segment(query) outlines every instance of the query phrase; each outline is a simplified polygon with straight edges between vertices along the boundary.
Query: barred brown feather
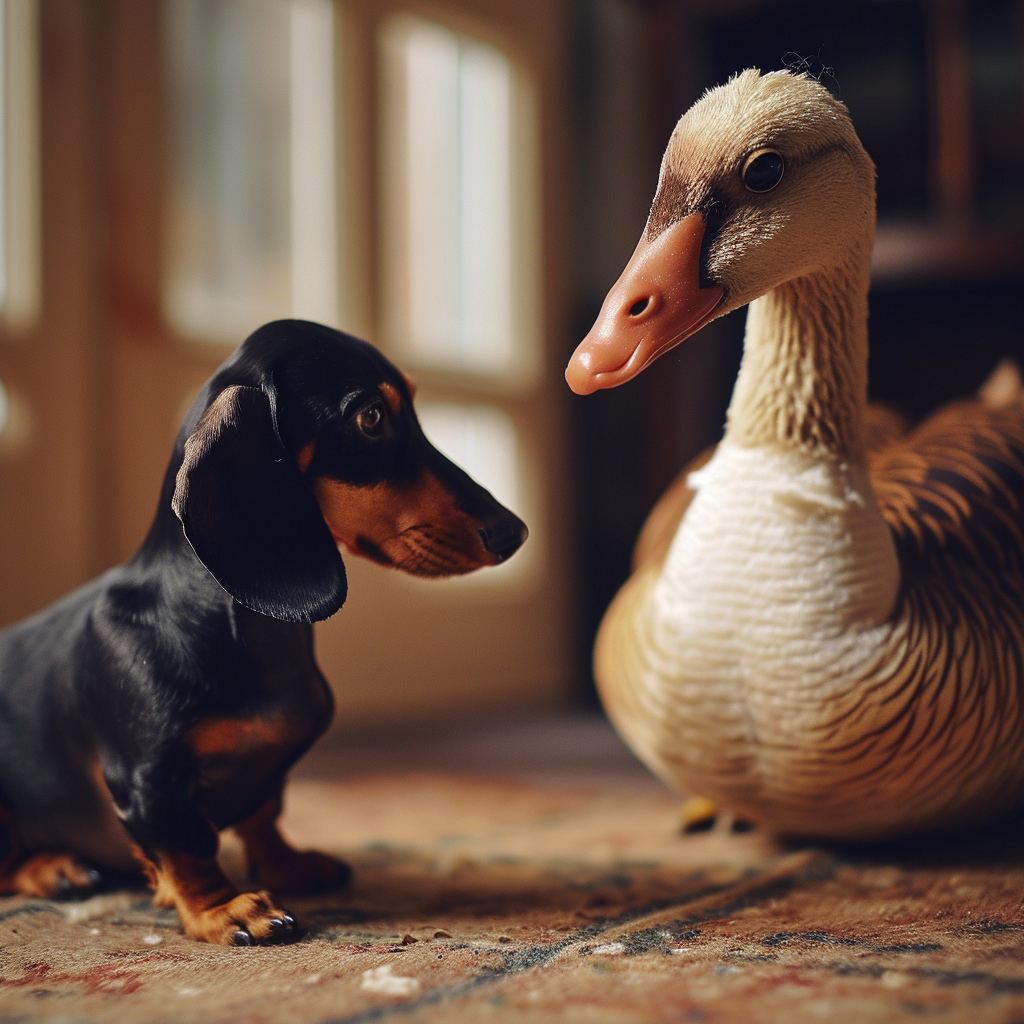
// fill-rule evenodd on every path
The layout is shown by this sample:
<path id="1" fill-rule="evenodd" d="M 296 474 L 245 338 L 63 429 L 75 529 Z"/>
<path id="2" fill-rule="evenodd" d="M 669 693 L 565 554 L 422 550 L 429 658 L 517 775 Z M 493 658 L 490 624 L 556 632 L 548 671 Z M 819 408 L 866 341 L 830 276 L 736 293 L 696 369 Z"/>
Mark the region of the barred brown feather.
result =
<path id="1" fill-rule="evenodd" d="M 872 688 L 860 694 L 865 707 L 883 699 L 893 711 L 887 724 L 859 738 L 849 751 L 882 775 L 895 758 L 922 777 L 920 823 L 979 819 L 1024 801 L 1024 408 L 993 409 L 975 400 L 947 406 L 904 438 L 869 456 L 871 478 L 884 515 L 894 534 L 903 583 L 893 620 L 900 625 L 898 649 L 889 648 Z"/>

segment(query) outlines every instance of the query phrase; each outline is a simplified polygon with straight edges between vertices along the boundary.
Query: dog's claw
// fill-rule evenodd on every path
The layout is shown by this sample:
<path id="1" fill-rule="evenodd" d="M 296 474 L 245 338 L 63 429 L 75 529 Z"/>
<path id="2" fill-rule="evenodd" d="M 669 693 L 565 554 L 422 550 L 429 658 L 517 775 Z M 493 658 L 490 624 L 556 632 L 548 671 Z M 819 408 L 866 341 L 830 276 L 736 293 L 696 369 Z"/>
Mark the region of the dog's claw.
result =
<path id="1" fill-rule="evenodd" d="M 279 945 L 296 941 L 301 934 L 292 915 L 276 905 L 268 892 L 240 893 L 228 902 L 210 907 L 199 914 L 189 917 L 186 904 L 185 930 L 195 938 L 214 943 L 237 946 Z"/>
<path id="2" fill-rule="evenodd" d="M 300 935 L 298 925 L 293 915 L 287 911 L 283 911 L 280 916 L 273 918 L 270 923 L 271 928 L 270 941 L 274 943 L 286 943 L 294 941 Z"/>

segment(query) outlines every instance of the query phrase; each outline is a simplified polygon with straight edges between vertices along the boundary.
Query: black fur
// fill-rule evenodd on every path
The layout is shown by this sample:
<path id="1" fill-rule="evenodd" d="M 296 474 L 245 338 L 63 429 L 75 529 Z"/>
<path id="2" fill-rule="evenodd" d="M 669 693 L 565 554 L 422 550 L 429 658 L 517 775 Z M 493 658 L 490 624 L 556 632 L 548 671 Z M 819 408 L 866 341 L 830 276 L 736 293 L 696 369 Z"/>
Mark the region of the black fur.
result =
<path id="1" fill-rule="evenodd" d="M 186 456 L 178 473 L 172 506 L 195 553 L 228 593 L 246 607 L 275 618 L 297 621 L 316 621 L 330 616 L 343 604 L 347 590 L 344 565 L 311 489 L 302 485 L 299 466 L 286 450 L 275 425 L 270 398 L 261 388 L 233 386 L 220 394 L 218 416 L 205 419 L 187 443 Z"/>

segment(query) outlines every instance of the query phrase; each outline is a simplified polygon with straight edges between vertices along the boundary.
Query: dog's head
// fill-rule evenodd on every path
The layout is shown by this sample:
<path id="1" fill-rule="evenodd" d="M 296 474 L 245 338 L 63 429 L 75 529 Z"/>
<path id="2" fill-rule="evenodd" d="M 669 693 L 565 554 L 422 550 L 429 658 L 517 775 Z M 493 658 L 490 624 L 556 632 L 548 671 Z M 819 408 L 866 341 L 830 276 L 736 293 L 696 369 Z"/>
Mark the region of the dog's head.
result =
<path id="1" fill-rule="evenodd" d="M 206 385 L 187 415 L 178 440 L 176 477 L 172 505 L 197 556 L 232 597 L 249 608 L 280 619 L 314 621 L 331 616 L 344 602 L 348 585 L 339 547 L 418 576 L 439 577 L 461 574 L 508 559 L 527 537 L 526 525 L 428 442 L 415 415 L 411 382 L 371 345 L 332 329 L 304 321 L 276 321 L 254 332 Z"/>

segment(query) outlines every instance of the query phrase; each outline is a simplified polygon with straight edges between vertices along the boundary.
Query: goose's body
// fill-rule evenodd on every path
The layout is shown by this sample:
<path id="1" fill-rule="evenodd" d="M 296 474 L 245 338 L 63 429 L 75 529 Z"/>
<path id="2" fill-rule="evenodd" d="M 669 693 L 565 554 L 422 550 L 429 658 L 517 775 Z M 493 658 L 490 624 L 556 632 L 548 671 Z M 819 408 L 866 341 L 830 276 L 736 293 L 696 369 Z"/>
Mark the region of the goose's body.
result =
<path id="1" fill-rule="evenodd" d="M 655 511 L 639 545 L 636 571 L 605 615 L 594 656 L 598 684 L 610 716 L 639 756 L 664 780 L 786 833 L 853 840 L 968 823 L 1024 803 L 1024 387 L 1009 368 L 981 399 L 950 406 L 904 437 L 866 407 L 867 291 L 874 223 L 873 170 L 841 106 L 817 83 L 790 75 L 747 72 L 703 98 L 678 126 L 669 147 L 645 239 L 570 368 L 570 382 L 582 392 L 621 382 L 715 315 L 750 301 L 745 352 L 723 440 L 708 462 L 678 484 Z M 766 146 L 786 157 L 785 177 L 765 194 L 745 195 L 737 169 Z M 681 269 L 689 261 L 701 287 L 684 297 L 682 320 L 672 320 Z"/>

